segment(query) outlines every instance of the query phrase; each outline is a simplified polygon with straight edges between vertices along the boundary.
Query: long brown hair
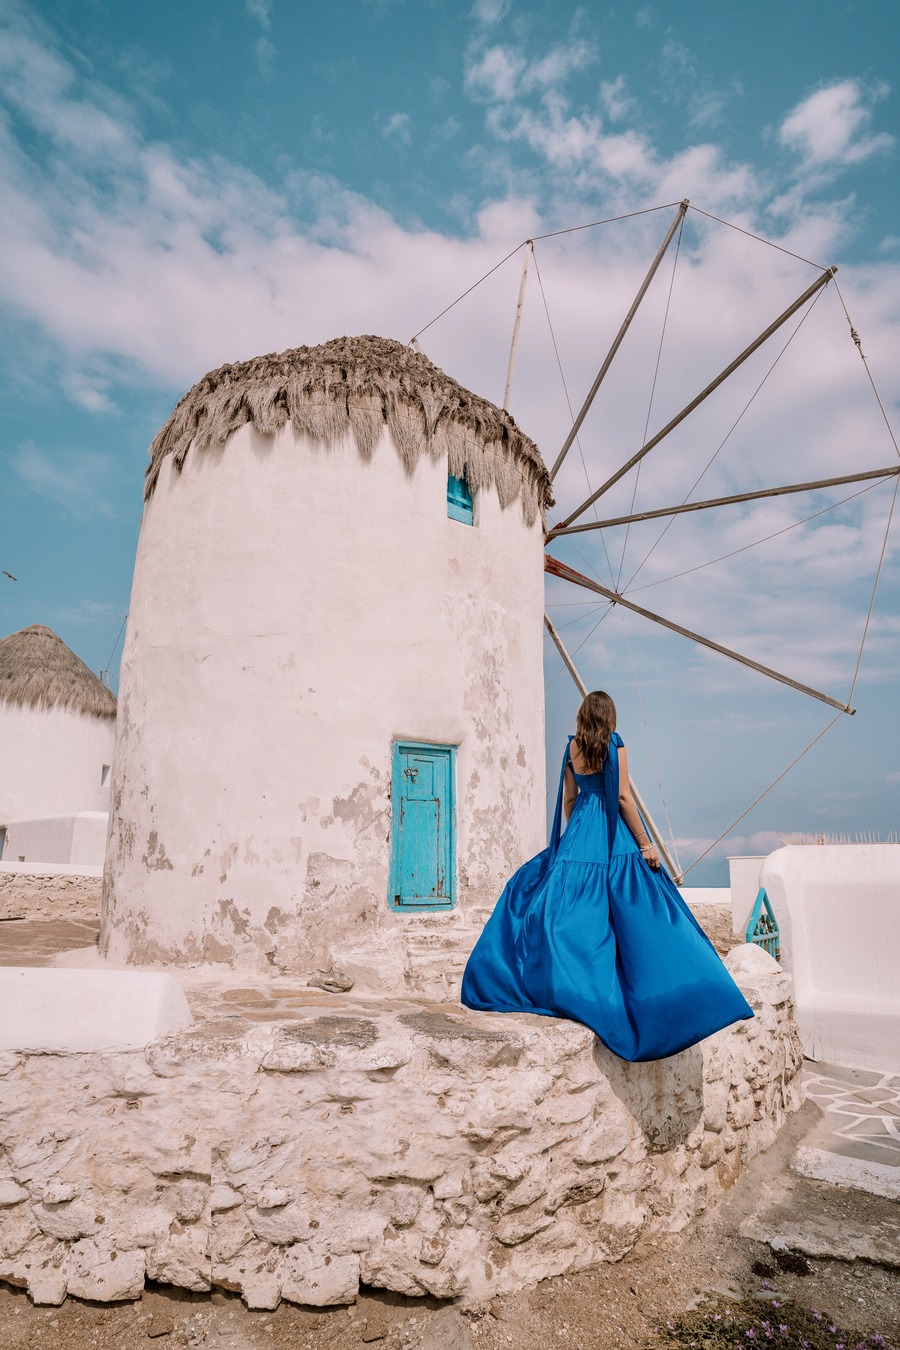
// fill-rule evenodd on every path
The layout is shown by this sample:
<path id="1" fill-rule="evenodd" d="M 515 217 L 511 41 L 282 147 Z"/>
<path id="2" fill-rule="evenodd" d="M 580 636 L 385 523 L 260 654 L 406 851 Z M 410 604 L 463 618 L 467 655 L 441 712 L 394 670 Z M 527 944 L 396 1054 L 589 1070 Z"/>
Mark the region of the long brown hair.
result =
<path id="1" fill-rule="evenodd" d="M 587 773 L 601 772 L 606 757 L 611 736 L 616 727 L 616 709 L 612 698 L 604 691 L 593 691 L 585 697 L 577 713 L 575 742 Z"/>

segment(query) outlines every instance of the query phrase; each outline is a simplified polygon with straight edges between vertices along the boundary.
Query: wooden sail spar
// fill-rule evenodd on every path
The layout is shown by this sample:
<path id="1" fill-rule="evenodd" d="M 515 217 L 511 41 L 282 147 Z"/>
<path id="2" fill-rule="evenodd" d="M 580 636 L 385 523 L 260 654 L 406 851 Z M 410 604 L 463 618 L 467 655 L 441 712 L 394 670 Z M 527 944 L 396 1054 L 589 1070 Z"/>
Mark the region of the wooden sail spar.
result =
<path id="1" fill-rule="evenodd" d="M 547 536 L 548 541 L 558 537 L 666 517 L 760 499 L 891 477 L 900 475 L 900 464 L 847 475 L 765 489 L 645 511 L 607 519 L 551 529 Z"/>
<path id="2" fill-rule="evenodd" d="M 587 484 L 588 497 L 546 531 L 547 544 L 579 534 L 606 529 L 660 519 L 670 519 L 694 512 L 854 484 L 876 485 L 878 480 L 900 482 L 900 464 L 745 491 L 697 501 L 688 501 L 646 510 L 637 510 L 633 502 L 629 512 L 599 520 L 586 521 L 581 519 L 592 506 L 634 469 L 762 347 L 799 312 L 798 328 L 809 313 L 818 297 L 835 277 L 837 270 L 794 253 L 792 257 L 816 270 L 818 274 L 813 282 L 800 294 L 663 427 L 647 440 L 648 427 L 644 429 L 644 443 L 595 490 L 589 480 Z M 504 404 L 508 404 L 523 317 L 525 290 L 530 266 L 535 271 L 540 287 L 551 337 L 565 388 L 566 382 L 538 265 L 536 245 L 546 239 L 607 225 L 654 211 L 677 208 L 654 258 L 621 324 L 577 413 L 569 405 L 569 427 L 550 474 L 551 478 L 557 477 L 572 446 L 576 443 L 599 391 L 621 347 L 635 317 L 673 241 L 677 239 L 675 267 L 689 205 L 686 198 L 681 203 L 671 202 L 664 205 L 537 235 L 515 248 L 430 322 L 435 322 L 524 246 L 525 250 L 507 371 Z M 611 605 L 618 605 L 659 626 L 683 637 L 837 710 L 838 717 L 853 714 L 853 686 L 844 700 L 837 699 L 685 626 L 637 604 L 628 598 L 628 584 L 622 587 L 611 578 L 608 586 L 590 579 L 548 553 L 545 557 L 545 570 L 548 574 L 593 592 Z M 584 694 L 585 686 L 550 619 L 545 616 L 547 630 L 577 687 Z M 678 873 L 654 825 L 650 833 L 673 872 Z M 850 324 L 850 334 L 865 364 L 860 341 L 838 290 L 839 299 Z M 869 618 L 881 568 L 880 561 L 869 609 Z M 866 366 L 870 383 L 880 407 L 881 400 Z M 785 253 L 791 252 L 768 240 L 760 240 Z M 900 459 L 900 450 L 888 423 L 888 430 Z M 665 335 L 668 305 L 662 327 Z M 892 512 L 885 528 L 889 532 Z M 709 214 L 696 207 L 700 216 Z M 744 234 L 752 233 L 735 225 Z M 882 406 L 882 415 L 887 423 L 887 416 Z M 859 668 L 858 660 L 853 685 Z"/>
<path id="3" fill-rule="evenodd" d="M 693 399 L 596 490 L 553 529 L 560 529 L 570 525 L 635 466 L 704 401 L 790 318 L 823 286 L 835 275 L 837 268 L 829 267 L 809 287 Z"/>
<path id="4" fill-rule="evenodd" d="M 595 592 L 614 604 L 618 604 L 672 631 L 771 678 L 851 715 L 855 713 L 854 708 L 796 680 L 658 614 L 642 607 L 629 600 L 623 595 L 584 576 L 572 568 L 545 553 L 545 572 Z"/>
<path id="5" fill-rule="evenodd" d="M 555 478 L 584 420 L 640 305 L 679 226 L 684 219 L 689 205 L 689 199 L 684 199 L 680 204 L 677 212 L 622 324 L 576 418 L 564 444 L 550 472 L 551 480 Z"/>

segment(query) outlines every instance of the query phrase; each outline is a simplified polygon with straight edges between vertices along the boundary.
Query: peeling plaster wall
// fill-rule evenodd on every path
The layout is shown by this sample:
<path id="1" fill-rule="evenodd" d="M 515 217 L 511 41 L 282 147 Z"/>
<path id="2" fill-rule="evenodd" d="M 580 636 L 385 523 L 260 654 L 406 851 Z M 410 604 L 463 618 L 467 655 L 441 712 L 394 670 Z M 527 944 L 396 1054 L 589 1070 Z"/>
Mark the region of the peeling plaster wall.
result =
<path id="1" fill-rule="evenodd" d="M 112 765 L 116 729 L 115 719 L 92 717 L 64 708 L 42 709 L 15 707 L 0 702 L 0 825 L 86 811 L 107 811 L 110 799 L 110 777 L 101 783 L 103 765 Z"/>
<path id="2" fill-rule="evenodd" d="M 736 1180 L 746 1162 L 773 1143 L 786 1114 L 801 1105 L 801 1053 L 791 1011 L 791 982 L 763 952 L 744 948 L 727 959 L 757 1015 L 663 1062 L 630 1065 L 616 1058 L 583 1025 L 536 1016 L 448 1013 L 394 1003 L 373 1016 L 328 1010 L 280 1026 L 218 1021 L 156 1042 L 143 1052 L 73 1056 L 0 1053 L 0 1280 L 26 1287 L 36 1303 L 59 1304 L 68 1295 L 107 1301 L 139 1298 L 145 1278 L 201 1292 L 215 1286 L 240 1292 L 251 1307 L 272 1308 L 282 1299 L 321 1306 L 353 1301 L 361 1282 L 409 1295 L 482 1298 L 621 1258 L 641 1241 L 680 1231 Z"/>
<path id="3" fill-rule="evenodd" d="M 503 512 L 493 489 L 477 494 L 475 528 L 450 521 L 446 512 L 446 463 L 421 460 L 410 477 L 386 436 L 367 465 L 348 441 L 327 450 L 287 429 L 265 438 L 248 425 L 234 435 L 226 451 L 190 455 L 180 475 L 167 459 L 142 524 L 121 678 L 118 747 L 104 888 L 102 947 L 110 956 L 135 961 L 242 961 L 302 971 L 340 964 L 358 981 L 389 988 L 404 984 L 405 940 L 419 916 L 391 914 L 387 906 L 392 738 L 456 744 L 458 904 L 464 916 L 494 901 L 508 874 L 544 843 L 542 628 L 542 527 L 525 525 L 517 503 Z"/>

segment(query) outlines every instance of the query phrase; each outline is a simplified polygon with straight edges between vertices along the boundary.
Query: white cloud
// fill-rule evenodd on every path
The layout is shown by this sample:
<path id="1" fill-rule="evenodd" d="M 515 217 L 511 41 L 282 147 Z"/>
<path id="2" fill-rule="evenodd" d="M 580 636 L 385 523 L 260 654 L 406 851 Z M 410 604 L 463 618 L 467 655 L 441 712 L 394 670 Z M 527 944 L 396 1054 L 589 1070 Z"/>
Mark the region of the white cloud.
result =
<path id="1" fill-rule="evenodd" d="M 477 22 L 485 26 L 493 26 L 501 21 L 510 8 L 510 0 L 476 0 L 471 13 Z"/>
<path id="2" fill-rule="evenodd" d="M 527 63 L 522 54 L 503 46 L 495 46 L 484 50 L 476 60 L 469 64 L 466 71 L 466 86 L 469 92 L 493 102 L 511 101 L 517 94 Z"/>
<path id="3" fill-rule="evenodd" d="M 799 154 L 807 165 L 816 167 L 845 165 L 856 163 L 893 147 L 895 139 L 886 133 L 867 134 L 872 118 L 872 105 L 889 92 L 887 86 L 881 85 L 868 91 L 859 80 L 845 79 L 817 90 L 794 108 L 784 119 L 779 129 L 780 143 Z"/>
<path id="4" fill-rule="evenodd" d="M 621 74 L 613 80 L 602 81 L 600 85 L 600 100 L 602 109 L 612 121 L 618 121 L 636 112 L 638 106 L 635 99 L 628 94 L 626 77 Z"/>
<path id="5" fill-rule="evenodd" d="M 684 837 L 676 838 L 675 845 L 679 852 L 692 860 L 709 849 L 708 857 L 715 859 L 746 856 L 766 856 L 785 844 L 785 834 L 778 831 L 762 830 L 746 835 L 731 835 L 720 841 L 711 849 L 712 839 Z M 691 881 L 687 878 L 686 885 L 691 886 Z"/>
<path id="6" fill-rule="evenodd" d="M 56 624 L 96 625 L 98 621 L 111 624 L 111 631 L 115 632 L 123 616 L 121 606 L 115 602 L 85 599 L 74 605 L 54 608 L 51 615 Z"/>
<path id="7" fill-rule="evenodd" d="M 103 485 L 110 474 L 110 465 L 104 456 L 96 454 L 68 452 L 62 455 L 51 456 L 29 441 L 11 459 L 12 468 L 27 489 L 59 505 L 66 513 L 82 520 L 94 516 L 111 517 L 116 513 L 103 492 Z"/>
<path id="8" fill-rule="evenodd" d="M 115 404 L 109 395 L 109 381 L 95 376 L 89 376 L 77 371 L 71 371 L 64 374 L 61 379 L 61 384 L 67 396 L 75 403 L 91 412 L 100 413 L 109 412 L 115 410 Z"/>
<path id="9" fill-rule="evenodd" d="M 491 155 L 527 144 L 539 167 L 535 174 L 495 175 L 488 201 L 459 197 L 466 232 L 459 237 L 399 225 L 391 215 L 329 177 L 293 171 L 274 186 L 227 157 L 191 158 L 142 136 L 135 109 L 125 109 L 119 127 L 128 151 L 100 187 L 95 172 L 95 145 L 38 163 L 1 127 L 0 297 L 47 344 L 69 397 L 97 413 L 110 410 L 119 377 L 176 393 L 221 362 L 351 332 L 381 332 L 406 339 L 520 241 L 554 227 L 687 195 L 753 231 L 768 200 L 760 172 L 726 158 L 714 143 L 690 146 L 667 157 L 627 115 L 612 134 L 598 113 L 568 106 L 565 60 L 530 61 L 512 48 L 492 48 L 504 54 L 491 89 L 511 77 L 510 98 L 492 96 L 487 116 Z M 729 437 L 728 433 L 783 345 L 774 341 L 645 463 L 637 506 L 680 501 L 726 437 L 695 495 L 706 496 L 890 462 L 892 454 L 836 297 L 829 290 Z M 886 491 L 881 487 L 849 508 L 682 579 L 635 595 L 638 601 L 829 692 L 847 687 L 884 524 Z M 813 274 L 804 265 L 690 213 L 676 271 L 649 430 L 659 428 L 807 285 Z M 669 210 L 612 228 L 540 243 L 537 257 L 572 401 L 583 397 L 672 216 Z M 665 311 L 674 249 L 636 318 L 582 435 L 588 474 L 595 486 L 601 465 L 620 463 L 640 444 Z M 516 257 L 423 337 L 425 351 L 465 384 L 500 399 L 521 261 Z M 808 508 L 796 497 L 719 514 L 715 520 L 682 516 L 649 558 L 636 584 L 655 583 L 786 527 Z M 531 275 L 512 403 L 514 415 L 552 458 L 570 424 L 535 277 Z M 99 127 L 109 100 L 104 90 L 82 84 L 46 44 L 41 54 L 22 52 L 45 85 L 13 90 L 22 117 L 62 135 L 70 114 Z M 898 269 L 887 261 L 842 276 L 875 374 L 899 342 Z M 109 464 L 53 457 L 31 445 L 16 462 L 21 482 L 75 512 L 103 514 Z M 829 256 L 847 225 L 839 211 L 824 209 L 804 223 L 786 213 L 782 242 L 801 253 Z M 892 669 L 898 636 L 878 621 L 872 627 L 863 676 L 874 683 Z M 684 666 L 715 697 L 733 685 L 736 670 L 718 657 L 705 664 L 685 647 Z M 558 498 L 572 508 L 587 493 L 580 458 L 574 451 L 558 480 Z M 626 582 L 663 526 L 634 528 L 622 575 Z M 629 510 L 633 477 L 603 502 L 604 515 Z M 397 141 L 412 133 L 408 114 L 395 113 L 381 129 Z M 579 547 L 598 572 L 605 566 L 597 536 L 581 536 Z M 628 93 L 613 80 L 605 113 Z M 621 534 L 609 542 L 617 566 Z"/>
<path id="10" fill-rule="evenodd" d="M 382 135 L 387 140 L 392 140 L 404 146 L 410 146 L 412 138 L 410 114 L 398 112 L 388 117 L 382 127 Z"/>
<path id="11" fill-rule="evenodd" d="M 258 69 L 265 79 L 271 78 L 274 73 L 274 66 L 277 50 L 274 43 L 267 36 L 260 36 L 255 43 L 255 51 Z"/>
<path id="12" fill-rule="evenodd" d="M 246 9 L 251 18 L 255 19 L 263 29 L 269 30 L 271 26 L 271 22 L 272 0 L 245 0 Z"/>
<path id="13" fill-rule="evenodd" d="M 80 78 L 73 67 L 59 56 L 49 33 L 36 18 L 18 16 L 19 22 L 0 31 L 0 83 L 5 97 L 30 123 L 34 129 L 50 137 L 57 146 L 83 160 L 103 160 L 116 165 L 125 161 L 133 146 L 132 110 L 110 91 Z M 90 91 L 89 98 L 78 94 L 82 87 Z"/>
<path id="14" fill-rule="evenodd" d="M 554 89 L 566 81 L 572 74 L 580 72 L 597 60 L 596 48 L 586 40 L 573 39 L 565 44 L 551 49 L 537 59 L 529 60 L 520 48 L 497 45 L 481 50 L 468 61 L 466 71 L 466 87 L 470 93 L 489 102 L 508 102 L 515 98 Z"/>

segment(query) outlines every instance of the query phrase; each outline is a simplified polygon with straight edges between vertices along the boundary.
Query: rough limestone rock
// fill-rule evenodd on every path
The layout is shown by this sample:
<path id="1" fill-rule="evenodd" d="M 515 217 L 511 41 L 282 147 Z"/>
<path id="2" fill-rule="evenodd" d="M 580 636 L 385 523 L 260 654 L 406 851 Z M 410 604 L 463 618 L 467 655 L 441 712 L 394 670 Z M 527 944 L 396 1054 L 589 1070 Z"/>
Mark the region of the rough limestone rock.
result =
<path id="1" fill-rule="evenodd" d="M 100 876 L 89 876 L 74 874 L 51 874 L 8 872 L 0 871 L 0 921 L 17 916 L 33 919 L 62 916 L 68 919 L 96 920 L 100 907 L 102 882 Z"/>
<path id="2" fill-rule="evenodd" d="M 773 1140 L 786 1113 L 798 1108 L 801 1053 L 792 1016 L 789 981 L 766 954 L 743 948 L 728 958 L 757 1015 L 670 1059 L 646 1065 L 622 1063 L 580 1024 L 528 1015 L 483 1015 L 391 1001 L 344 1013 L 327 1001 L 288 1022 L 253 1023 L 223 1016 L 170 1036 L 138 1051 L 94 1055 L 0 1055 L 0 1280 L 26 1287 L 36 1303 L 57 1304 L 67 1295 L 106 1301 L 139 1297 L 145 1277 L 191 1290 L 238 1290 L 252 1308 L 274 1308 L 281 1299 L 322 1306 L 351 1302 L 361 1282 L 405 1294 L 480 1300 L 557 1275 L 620 1259 L 642 1240 L 682 1229 L 736 1178 L 745 1163 Z"/>

